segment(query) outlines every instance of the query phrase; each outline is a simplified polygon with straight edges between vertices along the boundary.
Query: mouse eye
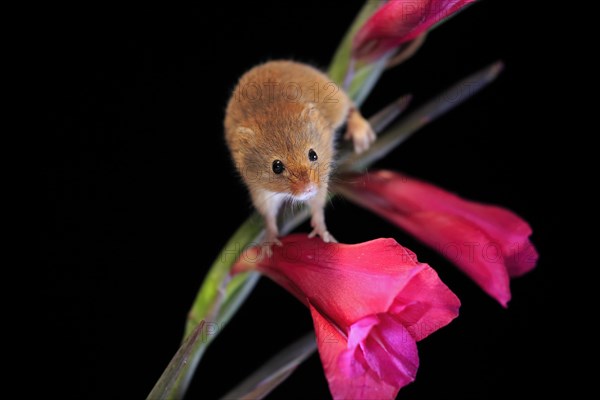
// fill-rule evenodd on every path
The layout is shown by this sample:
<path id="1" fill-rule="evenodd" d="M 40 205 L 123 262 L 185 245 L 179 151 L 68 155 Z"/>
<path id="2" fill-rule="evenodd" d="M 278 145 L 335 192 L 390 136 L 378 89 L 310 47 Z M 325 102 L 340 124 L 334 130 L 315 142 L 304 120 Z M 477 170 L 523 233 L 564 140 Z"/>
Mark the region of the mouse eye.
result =
<path id="1" fill-rule="evenodd" d="M 283 163 L 279 160 L 274 160 L 272 164 L 272 169 L 275 174 L 280 174 L 283 172 L 285 168 Z"/>
<path id="2" fill-rule="evenodd" d="M 310 161 L 316 161 L 318 158 L 317 153 L 312 149 L 310 149 L 308 153 L 308 157 Z"/>

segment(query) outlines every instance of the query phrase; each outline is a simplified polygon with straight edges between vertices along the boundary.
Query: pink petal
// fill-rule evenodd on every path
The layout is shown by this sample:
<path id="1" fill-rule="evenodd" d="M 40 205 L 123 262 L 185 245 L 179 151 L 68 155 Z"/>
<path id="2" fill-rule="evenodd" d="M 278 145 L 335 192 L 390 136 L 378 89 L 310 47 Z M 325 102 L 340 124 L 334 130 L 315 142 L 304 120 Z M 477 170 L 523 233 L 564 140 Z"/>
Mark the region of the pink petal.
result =
<path id="1" fill-rule="evenodd" d="M 400 245 L 394 239 L 380 239 L 353 245 L 334 243 L 325 243 L 318 238 L 310 239 L 304 234 L 295 234 L 282 238 L 283 247 L 273 246 L 273 256 L 262 260 L 254 266 L 292 293 L 302 302 L 320 308 L 340 326 L 345 327 L 364 317 L 393 309 L 409 328 L 424 332 L 425 326 L 441 328 L 457 316 L 460 303 L 454 294 L 442 283 L 434 270 L 426 264 L 419 263 L 414 253 Z M 418 334 L 418 340 L 426 336 Z M 248 259 L 255 260 L 254 255 Z"/>
<path id="2" fill-rule="evenodd" d="M 398 222 L 405 230 L 440 252 L 457 266 L 472 279 L 487 293 L 493 297 L 505 307 L 511 297 L 509 282 L 509 276 L 502 255 L 498 250 L 498 246 L 483 232 L 478 227 L 467 220 L 449 215 L 432 212 L 423 212 L 412 215 L 410 219 Z"/>
<path id="3" fill-rule="evenodd" d="M 455 195 L 428 183 L 411 178 L 405 175 L 397 174 L 395 179 L 403 181 L 401 185 L 389 185 L 390 195 L 398 199 L 403 199 L 406 204 L 410 204 L 410 198 L 419 200 L 418 209 L 423 210 L 435 210 L 448 215 L 454 215 L 468 221 L 486 233 L 492 241 L 486 244 L 487 248 L 482 248 L 483 257 L 491 260 L 496 259 L 490 254 L 495 250 L 503 256 L 505 265 L 511 276 L 519 276 L 529 271 L 535 267 L 538 255 L 528 238 L 532 233 L 532 229 L 525 221 L 509 210 L 496 206 L 487 205 L 465 200 Z M 396 201 L 395 206 L 402 209 L 402 201 Z"/>
<path id="4" fill-rule="evenodd" d="M 414 381 L 419 363 L 416 342 L 405 328 L 391 317 L 386 315 L 370 316 L 358 321 L 350 327 L 350 336 L 348 340 L 333 327 L 329 321 L 310 305 L 315 327 L 319 352 L 332 395 L 334 399 L 394 399 L 400 388 Z"/>
<path id="5" fill-rule="evenodd" d="M 475 0 L 395 0 L 388 2 L 375 12 L 356 34 L 353 44 L 353 56 L 357 58 L 364 58 L 372 60 L 380 56 L 386 52 L 404 43 L 414 39 L 419 35 L 429 29 L 435 24 L 453 14 Z"/>
<path id="6" fill-rule="evenodd" d="M 499 207 L 468 201 L 435 186 L 398 173 L 386 171 L 377 171 L 363 176 L 354 175 L 345 177 L 347 182 L 341 186 L 342 192 L 352 200 L 385 217 L 435 249 L 452 261 L 474 280 L 489 294 L 505 306 L 510 299 L 509 276 L 519 276 L 534 268 L 538 257 L 535 249 L 529 240 L 532 230 L 526 222 L 510 211 Z"/>
<path id="7" fill-rule="evenodd" d="M 393 304 L 396 296 L 413 276 L 429 266 L 418 263 L 413 253 L 401 246 L 394 239 L 379 239 L 359 244 L 349 245 L 334 243 L 325 243 L 319 238 L 308 239 L 305 234 L 288 235 L 282 239 L 283 247 L 273 247 L 273 256 L 260 262 L 257 268 L 285 288 L 306 304 L 309 302 L 314 305 L 326 305 L 328 314 L 343 326 L 348 326 L 360 318 L 386 310 Z"/>
<path id="8" fill-rule="evenodd" d="M 393 316 L 404 325 L 417 342 L 449 323 L 459 314 L 460 302 L 453 292 L 442 282 L 434 269 L 429 267 L 424 269 L 413 277 L 405 286 L 402 292 L 397 295 L 389 312 Z"/>

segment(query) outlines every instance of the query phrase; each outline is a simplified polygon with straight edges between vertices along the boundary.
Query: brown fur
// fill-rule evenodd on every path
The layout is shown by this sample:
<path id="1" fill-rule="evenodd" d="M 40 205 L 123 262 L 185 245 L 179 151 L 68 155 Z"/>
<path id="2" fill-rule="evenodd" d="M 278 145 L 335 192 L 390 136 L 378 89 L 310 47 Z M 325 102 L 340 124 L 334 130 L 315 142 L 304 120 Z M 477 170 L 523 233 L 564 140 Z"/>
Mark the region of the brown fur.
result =
<path id="1" fill-rule="evenodd" d="M 307 199 L 313 212 L 313 226 L 322 237 L 326 231 L 322 215 L 332 163 L 334 158 L 334 134 L 336 129 L 343 124 L 353 107 L 347 95 L 324 74 L 311 66 L 291 61 L 271 61 L 253 68 L 242 76 L 228 102 L 224 124 L 226 141 L 236 167 L 249 190 L 255 207 L 266 218 L 268 235 L 272 239 L 278 233 L 274 220 L 283 197 L 279 196 L 277 201 L 269 199 L 268 194 L 283 194 L 292 198 L 299 197 L 311 187 L 319 189 L 313 199 Z M 272 169 L 273 160 L 280 160 L 286 168 L 281 174 L 275 174 Z M 361 128 L 367 123 L 358 113 L 354 113 L 354 125 Z M 310 148 L 318 155 L 318 161 L 310 161 L 308 155 Z"/>

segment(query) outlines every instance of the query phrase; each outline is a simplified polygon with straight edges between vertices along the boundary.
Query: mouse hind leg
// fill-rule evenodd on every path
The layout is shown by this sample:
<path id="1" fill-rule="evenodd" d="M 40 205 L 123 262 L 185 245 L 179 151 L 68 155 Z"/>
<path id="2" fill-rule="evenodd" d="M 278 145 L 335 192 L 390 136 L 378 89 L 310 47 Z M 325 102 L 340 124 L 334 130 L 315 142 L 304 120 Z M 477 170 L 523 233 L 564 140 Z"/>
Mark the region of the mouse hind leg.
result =
<path id="1" fill-rule="evenodd" d="M 361 114 L 344 91 L 340 88 L 336 86 L 336 91 L 331 94 L 331 98 L 322 98 L 318 105 L 321 112 L 329 122 L 334 131 L 346 122 L 346 131 L 343 138 L 347 140 L 352 140 L 355 152 L 361 153 L 367 150 L 374 141 L 376 137 L 369 123 Z M 328 85 L 334 85 L 330 81 Z"/>
<path id="2" fill-rule="evenodd" d="M 360 113 L 355 107 L 351 107 L 348 114 L 347 125 L 347 129 L 343 139 L 352 140 L 355 152 L 359 154 L 367 150 L 375 140 L 376 136 L 369 123 Z"/>

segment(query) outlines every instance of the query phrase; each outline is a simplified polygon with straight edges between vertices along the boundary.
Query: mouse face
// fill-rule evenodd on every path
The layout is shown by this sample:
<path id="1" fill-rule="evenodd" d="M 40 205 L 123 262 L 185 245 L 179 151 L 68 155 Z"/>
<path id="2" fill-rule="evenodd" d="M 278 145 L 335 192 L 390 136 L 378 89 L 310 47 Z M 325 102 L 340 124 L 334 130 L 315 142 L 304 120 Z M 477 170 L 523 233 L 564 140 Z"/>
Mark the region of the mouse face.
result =
<path id="1" fill-rule="evenodd" d="M 243 178 L 250 188 L 256 188 L 275 193 L 287 194 L 294 199 L 302 201 L 309 199 L 317 193 L 320 187 L 327 184 L 331 168 L 332 156 L 332 135 L 324 130 L 330 129 L 325 125 L 320 123 L 318 117 L 315 112 L 302 108 L 293 112 L 286 110 L 287 116 L 281 118 L 282 113 L 270 112 L 263 124 L 259 119 L 253 129 L 240 133 L 245 139 L 241 145 L 244 147 L 243 168 L 239 168 Z"/>
<path id="2" fill-rule="evenodd" d="M 269 158 L 273 160 L 270 165 L 269 179 L 264 186 L 266 190 L 282 193 L 286 193 L 295 199 L 300 200 L 306 200 L 314 196 L 322 184 L 322 180 L 327 178 L 329 173 L 328 168 L 324 168 L 323 163 L 319 161 L 319 151 L 318 141 L 313 144 L 308 146 L 301 144 L 297 145 L 290 153 L 273 152 Z M 275 155 L 278 153 L 282 155 Z"/>

